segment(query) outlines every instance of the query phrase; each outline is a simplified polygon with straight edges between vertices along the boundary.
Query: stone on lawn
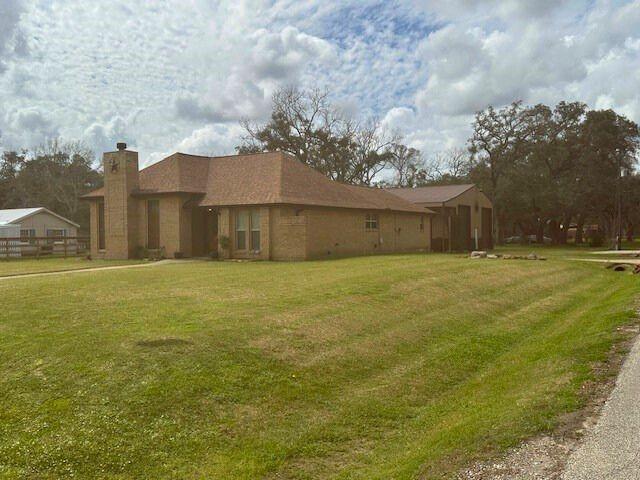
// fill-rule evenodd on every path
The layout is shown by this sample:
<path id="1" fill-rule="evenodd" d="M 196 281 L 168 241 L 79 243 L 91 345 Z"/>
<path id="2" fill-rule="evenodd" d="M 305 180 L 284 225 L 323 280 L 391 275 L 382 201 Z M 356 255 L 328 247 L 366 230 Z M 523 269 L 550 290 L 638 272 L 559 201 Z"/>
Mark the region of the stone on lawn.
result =
<path id="1" fill-rule="evenodd" d="M 471 258 L 486 258 L 487 256 L 487 252 L 485 251 L 472 251 L 470 255 Z"/>

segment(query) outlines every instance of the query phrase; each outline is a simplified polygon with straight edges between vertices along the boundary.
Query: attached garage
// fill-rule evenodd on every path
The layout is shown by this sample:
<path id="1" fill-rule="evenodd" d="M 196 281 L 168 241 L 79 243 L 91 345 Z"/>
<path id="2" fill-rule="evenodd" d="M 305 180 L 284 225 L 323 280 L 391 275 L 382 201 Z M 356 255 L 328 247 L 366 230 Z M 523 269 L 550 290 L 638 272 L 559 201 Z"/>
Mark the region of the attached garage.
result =
<path id="1" fill-rule="evenodd" d="M 388 191 L 410 202 L 436 212 L 432 218 L 431 227 L 431 243 L 433 251 L 459 251 L 470 250 L 478 248 L 489 249 L 493 247 L 493 209 L 492 204 L 488 197 L 473 183 L 463 185 L 450 185 L 409 188 L 395 188 Z"/>

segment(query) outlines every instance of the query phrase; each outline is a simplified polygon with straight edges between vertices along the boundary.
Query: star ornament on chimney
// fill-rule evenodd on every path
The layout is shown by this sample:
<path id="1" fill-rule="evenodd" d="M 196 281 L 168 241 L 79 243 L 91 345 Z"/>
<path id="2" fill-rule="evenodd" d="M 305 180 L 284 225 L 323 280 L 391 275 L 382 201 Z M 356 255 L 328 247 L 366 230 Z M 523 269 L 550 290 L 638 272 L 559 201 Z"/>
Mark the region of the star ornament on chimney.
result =
<path id="1" fill-rule="evenodd" d="M 116 159 L 112 159 L 111 162 L 111 171 L 112 173 L 116 173 L 118 171 L 119 165 L 118 161 Z"/>

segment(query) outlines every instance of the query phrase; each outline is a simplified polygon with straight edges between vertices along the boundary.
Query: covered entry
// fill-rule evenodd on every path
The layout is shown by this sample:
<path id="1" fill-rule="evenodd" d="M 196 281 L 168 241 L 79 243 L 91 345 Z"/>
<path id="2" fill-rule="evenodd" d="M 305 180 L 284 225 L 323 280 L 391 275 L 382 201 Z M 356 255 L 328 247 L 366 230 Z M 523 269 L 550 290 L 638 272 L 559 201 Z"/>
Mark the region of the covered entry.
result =
<path id="1" fill-rule="evenodd" d="M 212 255 L 217 256 L 218 242 L 218 213 L 216 209 L 200 207 L 192 209 L 192 256 L 196 257 L 201 256 L 208 256 Z"/>

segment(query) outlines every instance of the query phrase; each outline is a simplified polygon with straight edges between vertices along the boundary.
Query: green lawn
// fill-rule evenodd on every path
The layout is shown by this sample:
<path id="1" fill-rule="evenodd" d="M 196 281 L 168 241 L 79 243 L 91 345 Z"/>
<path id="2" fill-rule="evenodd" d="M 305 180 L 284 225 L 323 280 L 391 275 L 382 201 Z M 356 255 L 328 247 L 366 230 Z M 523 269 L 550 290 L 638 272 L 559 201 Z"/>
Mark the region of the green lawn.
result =
<path id="1" fill-rule="evenodd" d="M 118 261 L 110 260 L 88 260 L 83 257 L 70 257 L 66 258 L 60 257 L 45 257 L 37 259 L 35 258 L 13 259 L 7 260 L 0 259 L 0 277 L 5 276 L 24 274 L 71 270 L 121 265 L 134 263 L 138 263 L 141 261 L 131 260 Z"/>
<path id="2" fill-rule="evenodd" d="M 552 428 L 560 413 L 578 408 L 580 386 L 590 375 L 592 362 L 602 360 L 618 335 L 616 327 L 631 321 L 639 279 L 591 264 L 552 258 L 545 262 L 470 259 L 436 254 L 372 257 L 308 263 L 256 263 L 204 262 L 86 273 L 82 275 L 17 279 L 0 284 L 0 478 L 154 478 L 217 479 L 298 478 L 381 479 L 442 478 L 474 459 L 487 457 L 537 432 Z"/>

